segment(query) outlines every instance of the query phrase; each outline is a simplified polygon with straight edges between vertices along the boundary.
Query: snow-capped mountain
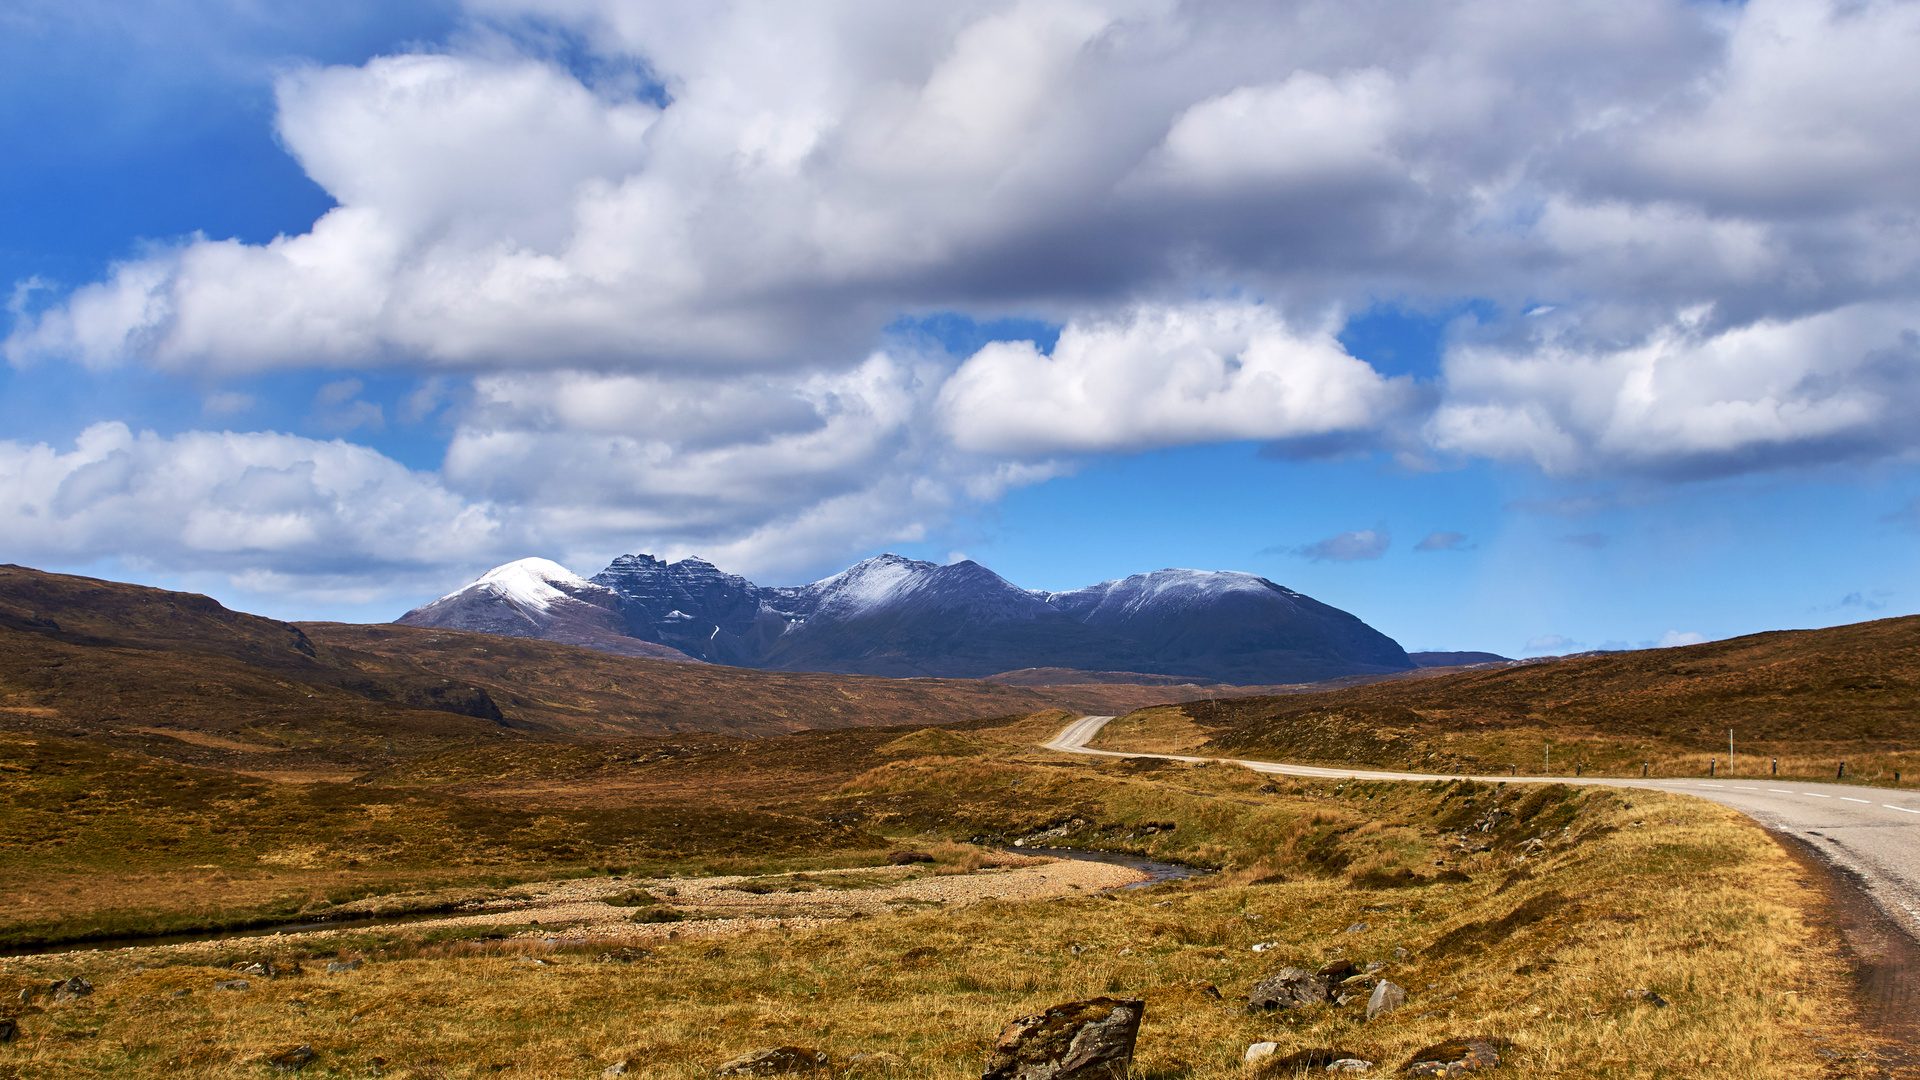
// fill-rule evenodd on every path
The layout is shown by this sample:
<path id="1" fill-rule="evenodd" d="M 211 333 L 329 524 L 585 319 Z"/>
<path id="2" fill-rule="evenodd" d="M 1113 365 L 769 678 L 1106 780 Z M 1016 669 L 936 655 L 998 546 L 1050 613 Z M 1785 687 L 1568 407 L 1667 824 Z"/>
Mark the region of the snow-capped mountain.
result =
<path id="1" fill-rule="evenodd" d="M 526 558 L 494 568 L 469 585 L 401 616 L 396 622 L 404 625 L 441 627 L 556 641 L 624 655 L 684 661 L 695 659 L 668 646 L 633 635 L 620 609 L 623 598 L 616 590 L 584 580 L 557 563 L 541 558 Z"/>
<path id="2" fill-rule="evenodd" d="M 1046 596 L 1046 603 L 1083 623 L 1141 645 L 1153 656 L 1157 671 L 1204 670 L 1220 681 L 1253 684 L 1270 682 L 1275 670 L 1308 675 L 1294 682 L 1407 669 L 1415 666 L 1398 644 L 1348 613 L 1252 574 L 1167 569 Z"/>
<path id="3" fill-rule="evenodd" d="M 400 622 L 547 638 L 625 653 L 600 643 L 612 635 L 710 662 L 767 669 L 907 676 L 978 677 L 1029 667 L 1138 672 L 1244 684 L 1271 684 L 1407 670 L 1415 666 L 1397 644 L 1351 615 L 1259 577 L 1245 573 L 1162 570 L 1058 594 L 1023 590 L 971 560 L 944 566 L 886 554 L 802 587 L 764 587 L 694 557 L 674 563 L 640 554 L 622 556 L 588 581 L 546 560 L 526 560 L 493 570 L 472 585 L 402 617 Z"/>

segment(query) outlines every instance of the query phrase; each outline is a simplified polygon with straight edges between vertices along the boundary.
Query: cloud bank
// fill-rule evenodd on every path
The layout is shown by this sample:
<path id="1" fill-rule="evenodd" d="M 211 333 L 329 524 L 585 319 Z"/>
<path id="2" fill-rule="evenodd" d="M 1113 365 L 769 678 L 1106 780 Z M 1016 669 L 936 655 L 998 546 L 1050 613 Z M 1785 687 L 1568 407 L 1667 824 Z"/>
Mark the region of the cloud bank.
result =
<path id="1" fill-rule="evenodd" d="M 469 0 L 467 34 L 431 49 L 285 73 L 276 86 L 280 140 L 338 204 L 304 232 L 260 244 L 197 236 L 146 250 L 70 293 L 19 292 L 5 352 L 11 363 L 144 364 L 206 382 L 292 368 L 339 369 L 338 397 L 313 406 L 343 436 L 393 420 L 346 388 L 355 372 L 400 371 L 454 380 L 450 446 L 438 474 L 415 473 L 366 450 L 263 433 L 196 432 L 169 438 L 91 427 L 71 449 L 6 442 L 16 550 L 71 560 L 115 550 L 115 522 L 149 507 L 167 538 L 143 558 L 195 567 L 226 543 L 266 574 L 324 579 L 352 560 L 428 568 L 542 550 L 695 549 L 755 574 L 813 565 L 868 545 L 921 535 L 963 507 L 1068 471 L 1089 455 L 1230 440 L 1387 449 L 1427 462 L 1508 460 L 1558 476 L 1691 478 L 1914 455 L 1920 444 L 1920 145 L 1909 132 L 1920 103 L 1920 7 L 1891 1 L 1759 0 L 1732 7 L 1652 0 L 1547 7 L 1510 0 L 1329 5 L 1155 0 L 971 0 L 937 5 L 749 0 L 693 8 L 634 0 Z M 1346 352 L 1336 337 L 1345 318 L 1383 300 L 1437 311 L 1471 298 L 1493 314 L 1456 326 L 1437 372 L 1390 378 Z M 907 314 L 1033 317 L 1062 328 L 1052 351 L 1012 339 L 957 357 L 888 341 L 882 329 Z M 213 391 L 207 416 L 238 416 L 242 397 Z M 540 43 L 575 40 L 589 62 L 568 64 Z M 378 517 L 382 500 L 410 505 L 411 524 Z"/>

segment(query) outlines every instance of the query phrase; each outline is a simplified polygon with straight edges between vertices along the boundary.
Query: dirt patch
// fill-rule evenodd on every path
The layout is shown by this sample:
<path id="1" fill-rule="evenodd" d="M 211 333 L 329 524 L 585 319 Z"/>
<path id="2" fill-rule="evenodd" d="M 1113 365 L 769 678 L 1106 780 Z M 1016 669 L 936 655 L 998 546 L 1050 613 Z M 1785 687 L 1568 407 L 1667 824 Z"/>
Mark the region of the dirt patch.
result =
<path id="1" fill-rule="evenodd" d="M 1782 848 L 1824 892 L 1825 909 L 1818 913 L 1843 943 L 1850 966 L 1861 1024 L 1886 1043 L 1880 1054 L 1880 1064 L 1891 1076 L 1920 1078 L 1920 1009 L 1920 946 L 1871 899 L 1855 874 L 1828 861 L 1817 849 L 1788 833 L 1769 831 Z"/>

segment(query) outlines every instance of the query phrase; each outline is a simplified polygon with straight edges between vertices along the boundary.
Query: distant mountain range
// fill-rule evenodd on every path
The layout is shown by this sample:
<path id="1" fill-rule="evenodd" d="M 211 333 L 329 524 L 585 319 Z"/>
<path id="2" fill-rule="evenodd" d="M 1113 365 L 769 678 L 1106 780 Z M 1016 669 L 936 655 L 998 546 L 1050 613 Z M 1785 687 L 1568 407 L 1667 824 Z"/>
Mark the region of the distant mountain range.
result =
<path id="1" fill-rule="evenodd" d="M 623 555 L 589 580 L 545 559 L 527 559 L 496 568 L 468 586 L 402 616 L 397 623 L 546 639 L 624 654 L 765 669 L 911 677 L 979 678 L 1029 667 L 1136 673 L 1240 685 L 1269 685 L 1411 670 L 1419 666 L 1398 644 L 1354 616 L 1252 574 L 1166 569 L 1059 593 L 1021 589 L 971 560 L 942 566 L 889 554 L 871 558 L 828 578 L 797 587 L 762 587 L 695 557 L 672 563 L 643 554 Z"/>

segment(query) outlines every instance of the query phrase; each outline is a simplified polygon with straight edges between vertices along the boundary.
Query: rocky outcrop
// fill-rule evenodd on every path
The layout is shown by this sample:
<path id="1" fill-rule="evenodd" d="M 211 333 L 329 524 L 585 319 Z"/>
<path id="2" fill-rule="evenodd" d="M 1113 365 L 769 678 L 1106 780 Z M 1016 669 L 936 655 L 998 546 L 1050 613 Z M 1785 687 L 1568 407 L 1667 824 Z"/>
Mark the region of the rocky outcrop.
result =
<path id="1" fill-rule="evenodd" d="M 1056 1005 L 1043 1012 L 1016 1019 L 1001 1030 L 981 1080 L 1120 1080 L 1128 1074 L 1144 1010 L 1142 1000 L 1102 997 Z"/>

